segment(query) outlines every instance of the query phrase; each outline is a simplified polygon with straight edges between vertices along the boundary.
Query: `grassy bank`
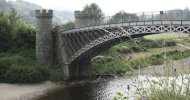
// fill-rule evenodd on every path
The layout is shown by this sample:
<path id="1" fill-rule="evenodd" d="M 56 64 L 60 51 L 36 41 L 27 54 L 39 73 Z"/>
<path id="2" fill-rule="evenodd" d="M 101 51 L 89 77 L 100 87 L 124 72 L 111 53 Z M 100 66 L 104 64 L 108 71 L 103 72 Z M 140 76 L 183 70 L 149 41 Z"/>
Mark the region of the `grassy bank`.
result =
<path id="1" fill-rule="evenodd" d="M 133 60 L 125 61 L 124 61 L 120 59 L 116 59 L 112 57 L 106 56 L 98 56 L 93 62 L 93 71 L 95 75 L 115 74 L 126 73 L 135 69 L 141 68 L 154 65 L 159 65 L 164 63 L 164 61 L 171 60 L 171 59 L 176 60 L 182 59 L 190 56 L 190 51 L 188 50 L 184 51 L 184 52 L 183 56 L 179 51 L 175 50 L 176 51 L 172 51 L 164 52 L 152 55 L 148 57 Z M 166 56 L 167 56 L 167 58 L 163 58 Z"/>
<path id="2" fill-rule="evenodd" d="M 134 69 L 142 68 L 147 66 L 163 64 L 164 62 L 165 61 L 182 59 L 190 56 L 190 52 L 188 48 L 186 47 L 190 44 L 188 42 L 190 39 L 187 34 L 173 33 L 163 33 L 165 34 L 161 34 L 146 36 L 142 38 L 135 39 L 126 41 L 115 46 L 104 52 L 92 60 L 93 66 L 93 74 L 96 75 L 118 74 L 122 73 L 126 73 Z M 139 43 L 133 43 L 137 40 L 141 42 Z M 183 47 L 182 47 L 178 45 L 179 43 L 183 45 Z M 129 60 L 129 55 L 133 55 L 132 56 Z M 182 55 L 180 51 L 184 51 Z M 168 37 L 163 37 L 166 36 Z"/>

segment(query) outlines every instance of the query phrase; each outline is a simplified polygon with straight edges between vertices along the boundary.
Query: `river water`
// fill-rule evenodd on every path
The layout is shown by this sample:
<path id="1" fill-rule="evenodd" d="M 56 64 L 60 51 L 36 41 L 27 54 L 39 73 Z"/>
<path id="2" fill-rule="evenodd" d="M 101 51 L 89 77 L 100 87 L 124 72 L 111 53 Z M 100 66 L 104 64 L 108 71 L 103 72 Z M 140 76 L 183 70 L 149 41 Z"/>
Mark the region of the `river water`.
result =
<path id="1" fill-rule="evenodd" d="M 44 96 L 39 99 L 40 100 L 113 100 L 117 92 L 121 92 L 126 95 L 131 97 L 129 98 L 132 99 L 133 99 L 133 94 L 132 92 L 134 91 L 132 87 L 132 80 L 125 76 L 121 77 L 105 78 L 104 78 L 92 80 L 90 81 L 76 83 L 70 86 L 65 87 L 57 89 L 48 93 Z"/>
<path id="2" fill-rule="evenodd" d="M 150 84 L 144 81 L 147 80 L 148 77 L 150 81 L 151 80 L 158 81 L 158 82 L 162 79 L 169 80 L 169 82 L 171 82 L 175 80 L 178 85 L 182 85 L 183 82 L 188 83 L 190 79 L 190 74 L 182 74 L 178 77 L 166 77 L 163 72 L 173 72 L 174 67 L 176 71 L 174 72 L 176 73 L 180 72 L 180 71 L 179 67 L 173 65 L 177 65 L 175 61 L 174 63 L 167 71 L 164 67 L 164 65 L 160 65 L 154 66 L 150 68 L 148 67 L 144 69 L 141 70 L 141 75 L 137 75 L 133 76 L 134 77 L 122 76 L 119 77 L 117 76 L 106 78 L 98 78 L 93 80 L 79 81 L 74 82 L 70 82 L 68 86 L 63 86 L 63 87 L 49 92 L 43 96 L 38 99 L 39 100 L 114 100 L 114 96 L 116 96 L 116 93 L 120 92 L 126 96 L 129 97 L 129 100 L 136 100 L 137 97 L 136 90 L 138 86 L 138 84 L 140 84 L 144 85 L 145 88 L 147 88 L 151 85 L 147 85 Z M 142 75 L 143 74 L 152 73 L 150 72 L 155 73 L 160 75 L 162 76 L 156 77 L 155 77 L 147 75 Z M 186 62 L 189 62 L 189 59 L 190 58 L 182 60 L 186 63 L 188 70 L 190 67 L 189 68 L 190 64 Z M 182 82 L 181 81 L 185 79 L 187 80 Z"/>
<path id="3" fill-rule="evenodd" d="M 183 90 L 187 89 L 185 83 L 189 83 L 190 78 L 190 74 L 184 74 L 184 75 L 177 77 L 163 77 L 165 76 L 157 77 L 143 75 L 139 75 L 135 77 L 130 77 L 130 78 L 126 76 L 109 78 L 102 78 L 89 81 L 80 81 L 76 82 L 71 85 L 61 88 L 51 91 L 46 94 L 38 99 L 39 100 L 114 100 L 114 95 L 115 97 L 117 93 L 120 92 L 126 96 L 129 97 L 129 100 L 137 100 L 137 96 L 138 97 L 136 93 L 137 88 L 139 85 L 140 83 L 143 87 L 144 88 L 148 88 L 151 86 L 150 85 L 147 81 L 147 79 L 152 80 L 159 82 L 160 80 L 164 79 L 165 81 L 172 82 L 175 80 L 177 85 L 179 86 L 184 85 L 182 90 Z M 165 86 L 170 88 L 170 86 L 169 85 L 165 85 Z"/>

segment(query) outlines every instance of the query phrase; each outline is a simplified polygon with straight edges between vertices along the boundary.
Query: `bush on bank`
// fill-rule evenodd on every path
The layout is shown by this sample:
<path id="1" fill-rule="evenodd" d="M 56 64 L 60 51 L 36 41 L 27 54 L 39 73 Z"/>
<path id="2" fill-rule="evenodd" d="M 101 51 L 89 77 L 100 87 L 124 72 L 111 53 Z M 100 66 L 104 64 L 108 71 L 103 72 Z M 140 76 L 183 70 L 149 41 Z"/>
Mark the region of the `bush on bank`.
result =
<path id="1" fill-rule="evenodd" d="M 67 78 L 64 76 L 63 70 L 64 69 L 62 69 L 58 66 L 57 68 L 53 68 L 49 71 L 50 75 L 49 80 L 53 81 L 54 82 L 58 82 L 63 81 Z"/>
<path id="2" fill-rule="evenodd" d="M 51 69 L 44 69 L 36 64 L 35 57 L 35 50 L 25 50 L 17 53 L 16 52 L 0 53 L 1 58 L 0 59 L 0 82 L 17 83 L 33 83 L 40 82 L 45 80 L 58 81 L 63 81 L 65 78 L 64 74 L 60 66 L 54 67 L 49 68 Z"/>
<path id="3" fill-rule="evenodd" d="M 34 54 L 34 50 L 25 50 L 25 51 L 18 53 L 15 54 L 15 52 L 13 53 L 1 53 L 0 56 L 1 56 L 0 61 L 0 82 L 18 83 L 24 83 L 39 82 L 44 80 L 47 79 L 46 75 L 48 74 L 44 73 L 43 69 L 39 69 L 41 68 L 35 64 L 35 59 L 33 59 Z M 27 55 L 29 56 L 26 56 Z"/>

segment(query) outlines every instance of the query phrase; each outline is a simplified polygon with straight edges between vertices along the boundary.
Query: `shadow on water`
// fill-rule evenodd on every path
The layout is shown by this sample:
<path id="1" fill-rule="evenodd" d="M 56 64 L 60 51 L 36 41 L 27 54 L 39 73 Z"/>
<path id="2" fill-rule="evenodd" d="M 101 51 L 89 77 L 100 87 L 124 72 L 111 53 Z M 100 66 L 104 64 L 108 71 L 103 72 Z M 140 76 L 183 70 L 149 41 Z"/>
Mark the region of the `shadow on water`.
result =
<path id="1" fill-rule="evenodd" d="M 94 100 L 98 97 L 96 96 L 99 91 L 100 93 L 100 91 L 103 86 L 102 87 L 103 83 L 105 86 L 106 82 L 107 81 L 100 81 L 96 82 L 92 81 L 94 82 L 87 82 L 79 83 L 75 83 L 75 84 L 64 87 L 50 91 L 45 95 L 44 96 L 39 98 L 38 100 Z"/>
<path id="2" fill-rule="evenodd" d="M 45 96 L 40 98 L 39 100 L 89 100 L 90 96 L 88 93 L 89 93 L 90 90 L 91 92 L 91 86 L 89 85 L 74 85 L 76 86 L 71 86 L 64 88 L 57 89 L 49 92 Z"/>

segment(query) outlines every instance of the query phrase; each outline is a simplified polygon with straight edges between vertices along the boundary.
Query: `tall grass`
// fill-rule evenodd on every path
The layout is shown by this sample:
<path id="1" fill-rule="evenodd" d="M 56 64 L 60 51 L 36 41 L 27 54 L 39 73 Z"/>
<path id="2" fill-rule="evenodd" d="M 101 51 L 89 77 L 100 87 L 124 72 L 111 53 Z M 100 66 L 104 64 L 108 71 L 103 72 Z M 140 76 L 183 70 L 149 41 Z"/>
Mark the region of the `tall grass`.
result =
<path id="1" fill-rule="evenodd" d="M 172 73 L 168 70 L 170 69 L 164 69 L 169 71 L 167 73 L 166 71 L 166 76 L 158 76 L 150 77 L 152 76 L 147 76 L 143 79 L 136 79 L 138 80 L 136 84 L 137 92 L 136 90 L 137 95 L 141 97 L 145 97 L 149 100 L 189 100 L 190 98 L 190 76 L 189 74 L 190 70 L 188 69 L 182 69 L 185 67 L 182 63 L 181 66 L 179 66 L 177 67 L 182 67 L 180 71 L 174 71 L 174 69 Z M 173 66 L 168 66 L 166 67 L 170 68 Z M 188 74 L 186 73 L 187 71 L 188 73 Z"/>

